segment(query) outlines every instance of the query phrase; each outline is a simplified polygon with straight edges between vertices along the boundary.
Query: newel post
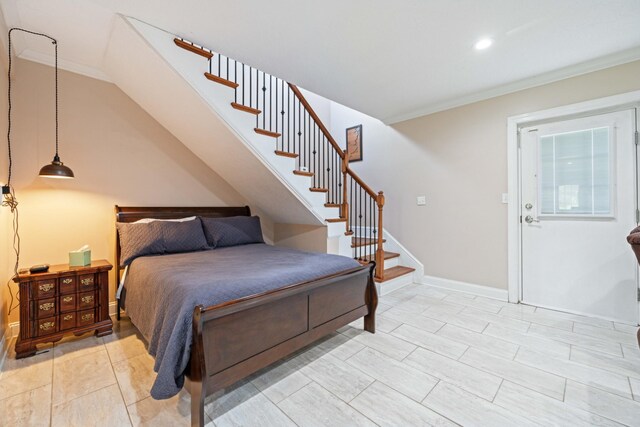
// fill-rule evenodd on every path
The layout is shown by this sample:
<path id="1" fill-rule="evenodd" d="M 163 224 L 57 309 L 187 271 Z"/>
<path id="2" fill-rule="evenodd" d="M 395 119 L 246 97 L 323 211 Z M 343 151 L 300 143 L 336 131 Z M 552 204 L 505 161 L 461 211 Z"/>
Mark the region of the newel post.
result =
<path id="1" fill-rule="evenodd" d="M 348 167 L 349 161 L 348 154 L 345 150 L 343 158 L 342 156 L 342 172 L 343 176 L 342 185 L 342 193 L 341 214 L 341 218 L 346 218 L 345 224 L 346 228 L 345 232 L 350 232 L 349 209 L 348 201 L 347 176 Z"/>
<path id="2" fill-rule="evenodd" d="M 384 261 L 383 238 L 383 209 L 385 201 L 384 193 L 380 191 L 377 196 L 376 201 L 378 208 L 378 223 L 377 244 L 377 248 L 375 256 L 376 266 L 376 278 L 380 280 L 384 280 Z"/>

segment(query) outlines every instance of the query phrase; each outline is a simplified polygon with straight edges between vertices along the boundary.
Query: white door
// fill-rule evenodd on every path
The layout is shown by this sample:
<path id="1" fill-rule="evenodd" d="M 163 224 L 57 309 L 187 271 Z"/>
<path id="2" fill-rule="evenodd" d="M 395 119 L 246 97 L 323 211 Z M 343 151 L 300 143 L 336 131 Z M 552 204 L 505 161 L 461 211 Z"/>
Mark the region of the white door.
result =
<path id="1" fill-rule="evenodd" d="M 636 110 L 623 111 L 523 128 L 520 134 L 521 153 L 522 277 L 522 301 L 533 305 L 610 319 L 633 324 L 638 324 L 638 264 L 625 238 L 636 225 L 637 194 L 636 149 L 634 134 Z"/>

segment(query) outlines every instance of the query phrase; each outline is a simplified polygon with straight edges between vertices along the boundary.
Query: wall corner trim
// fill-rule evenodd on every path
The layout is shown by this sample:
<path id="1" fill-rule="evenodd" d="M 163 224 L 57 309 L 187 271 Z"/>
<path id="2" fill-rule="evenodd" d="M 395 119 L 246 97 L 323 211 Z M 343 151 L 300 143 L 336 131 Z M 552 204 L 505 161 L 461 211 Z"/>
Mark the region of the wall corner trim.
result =
<path id="1" fill-rule="evenodd" d="M 448 279 L 425 275 L 422 280 L 422 284 L 450 290 L 452 290 L 495 299 L 502 301 L 508 301 L 508 293 L 507 289 L 503 289 L 495 288 L 483 285 L 475 284 Z"/>

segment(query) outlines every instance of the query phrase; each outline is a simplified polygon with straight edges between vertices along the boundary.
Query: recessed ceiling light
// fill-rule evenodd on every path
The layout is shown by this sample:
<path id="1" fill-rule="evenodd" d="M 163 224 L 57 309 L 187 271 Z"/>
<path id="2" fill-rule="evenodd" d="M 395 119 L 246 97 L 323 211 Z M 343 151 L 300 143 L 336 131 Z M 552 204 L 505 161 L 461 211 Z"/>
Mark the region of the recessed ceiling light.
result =
<path id="1" fill-rule="evenodd" d="M 489 38 L 484 38 L 477 41 L 474 46 L 476 50 L 482 50 L 486 49 L 492 45 L 493 44 L 493 40 Z"/>

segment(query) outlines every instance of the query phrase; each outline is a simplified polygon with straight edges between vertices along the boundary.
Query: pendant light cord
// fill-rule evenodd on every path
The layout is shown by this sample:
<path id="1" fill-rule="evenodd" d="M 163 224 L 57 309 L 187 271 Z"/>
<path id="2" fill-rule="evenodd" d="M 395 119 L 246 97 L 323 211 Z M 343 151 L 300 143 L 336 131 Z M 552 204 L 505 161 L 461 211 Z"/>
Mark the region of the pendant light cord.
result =
<path id="1" fill-rule="evenodd" d="M 12 123 L 11 119 L 12 107 L 12 81 L 11 77 L 12 65 L 12 41 L 11 37 L 14 30 L 47 38 L 54 44 L 55 52 L 55 133 L 56 151 L 54 160 L 59 161 L 58 150 L 58 47 L 57 40 L 45 34 L 15 27 L 9 30 L 8 35 L 8 119 L 7 137 L 8 157 L 8 177 L 6 185 L 3 190 L 3 195 L 2 206 L 9 207 L 13 215 L 13 249 L 16 256 L 16 260 L 14 266 L 14 274 L 7 283 L 10 295 L 9 310 L 9 314 L 19 306 L 19 299 L 18 295 L 14 296 L 12 289 L 10 285 L 12 280 L 17 277 L 19 273 L 20 247 L 19 225 L 18 204 L 14 189 L 11 185 L 12 169 L 13 162 L 12 158 L 11 137 Z M 5 187 L 10 191 L 5 194 Z M 16 303 L 14 306 L 14 299 Z"/>
<path id="2" fill-rule="evenodd" d="M 9 29 L 8 36 L 8 127 L 7 134 L 8 156 L 9 163 L 8 168 L 8 176 L 7 185 L 10 186 L 12 174 L 12 161 L 11 138 L 12 123 L 11 119 L 12 107 L 12 81 L 11 77 L 12 65 L 12 31 L 18 31 L 47 38 L 51 41 L 54 46 L 55 54 L 55 139 L 56 147 L 55 158 L 59 159 L 58 152 L 58 47 L 57 40 L 45 34 L 32 31 L 17 27 Z"/>

